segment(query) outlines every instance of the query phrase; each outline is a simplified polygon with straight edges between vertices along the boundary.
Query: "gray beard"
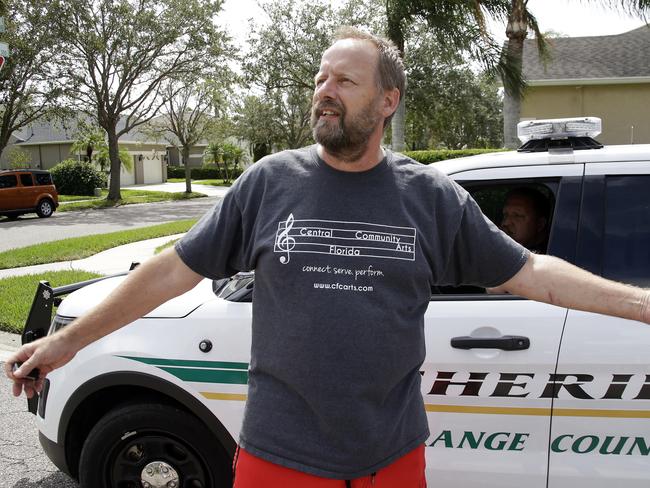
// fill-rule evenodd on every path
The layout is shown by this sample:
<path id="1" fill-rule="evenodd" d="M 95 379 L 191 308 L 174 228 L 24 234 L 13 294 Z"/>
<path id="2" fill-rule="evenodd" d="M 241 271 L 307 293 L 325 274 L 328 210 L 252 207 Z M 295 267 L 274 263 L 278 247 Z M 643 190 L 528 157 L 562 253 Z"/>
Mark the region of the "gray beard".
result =
<path id="1" fill-rule="evenodd" d="M 364 108 L 356 118 L 346 125 L 345 118 L 346 113 L 342 111 L 340 115 L 338 124 L 334 127 L 319 119 L 316 114 L 316 108 L 312 107 L 311 123 L 314 140 L 318 143 L 330 154 L 343 162 L 352 163 L 357 162 L 367 150 L 370 136 L 379 122 L 379 116 L 374 110 L 374 103 Z"/>

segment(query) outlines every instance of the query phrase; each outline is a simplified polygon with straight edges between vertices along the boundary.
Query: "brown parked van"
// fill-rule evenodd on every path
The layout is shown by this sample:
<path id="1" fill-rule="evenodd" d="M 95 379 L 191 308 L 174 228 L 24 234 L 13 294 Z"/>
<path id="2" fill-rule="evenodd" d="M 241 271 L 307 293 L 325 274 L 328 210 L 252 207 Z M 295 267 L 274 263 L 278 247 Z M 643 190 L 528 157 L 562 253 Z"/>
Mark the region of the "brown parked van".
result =
<path id="1" fill-rule="evenodd" d="M 22 214 L 35 212 L 40 217 L 50 217 L 58 206 L 58 194 L 50 173 L 44 170 L 26 169 L 19 170 L 0 170 L 0 215 L 16 218 Z"/>

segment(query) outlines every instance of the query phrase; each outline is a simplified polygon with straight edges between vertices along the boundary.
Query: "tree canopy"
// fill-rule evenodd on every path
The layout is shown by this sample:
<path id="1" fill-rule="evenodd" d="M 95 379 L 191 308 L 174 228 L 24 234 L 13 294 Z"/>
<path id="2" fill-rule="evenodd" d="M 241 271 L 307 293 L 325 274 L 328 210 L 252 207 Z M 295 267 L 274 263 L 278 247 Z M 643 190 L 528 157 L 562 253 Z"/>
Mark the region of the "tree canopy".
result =
<path id="1" fill-rule="evenodd" d="M 227 40 L 225 34 L 216 27 L 216 15 L 221 8 L 222 0 L 54 0 L 52 9 L 56 12 L 58 34 L 67 43 L 61 61 L 67 68 L 67 80 L 77 88 L 70 96 L 75 104 L 96 118 L 98 125 L 106 131 L 111 165 L 111 178 L 108 199 L 116 200 L 120 199 L 120 164 L 118 150 L 118 138 L 155 117 L 170 95 L 163 89 L 168 79 L 195 76 L 210 65 L 221 61 Z"/>
<path id="2" fill-rule="evenodd" d="M 6 147 L 12 134 L 44 117 L 51 117 L 55 115 L 59 100 L 63 92 L 63 85 L 59 83 L 59 77 L 62 66 L 58 54 L 63 43 L 53 32 L 52 25 L 55 20 L 55 15 L 51 10 L 49 0 L 8 0 L 5 2 L 7 11 L 5 40 L 10 46 L 10 54 L 0 72 L 0 153 Z"/>

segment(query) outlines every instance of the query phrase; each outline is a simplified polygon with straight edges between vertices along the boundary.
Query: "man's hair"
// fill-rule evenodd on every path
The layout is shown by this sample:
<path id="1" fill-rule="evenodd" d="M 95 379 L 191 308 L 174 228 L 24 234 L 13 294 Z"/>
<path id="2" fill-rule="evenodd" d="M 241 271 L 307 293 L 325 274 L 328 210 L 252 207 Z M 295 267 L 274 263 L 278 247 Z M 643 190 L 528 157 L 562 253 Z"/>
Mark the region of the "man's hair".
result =
<path id="1" fill-rule="evenodd" d="M 530 187 L 516 187 L 507 192 L 506 197 L 506 202 L 511 197 L 522 197 L 528 199 L 531 203 L 537 217 L 542 217 L 549 220 L 551 207 L 549 200 L 540 190 Z"/>
<path id="2" fill-rule="evenodd" d="M 400 99 L 400 103 L 404 96 L 406 88 L 406 77 L 404 64 L 398 49 L 392 41 L 370 34 L 350 26 L 343 26 L 336 31 L 334 38 L 334 42 L 339 40 L 350 39 L 367 41 L 372 43 L 376 48 L 378 52 L 378 60 L 376 78 L 380 90 L 391 90 L 395 88 L 399 89 Z M 384 120 L 384 128 L 391 122 L 394 113 Z"/>

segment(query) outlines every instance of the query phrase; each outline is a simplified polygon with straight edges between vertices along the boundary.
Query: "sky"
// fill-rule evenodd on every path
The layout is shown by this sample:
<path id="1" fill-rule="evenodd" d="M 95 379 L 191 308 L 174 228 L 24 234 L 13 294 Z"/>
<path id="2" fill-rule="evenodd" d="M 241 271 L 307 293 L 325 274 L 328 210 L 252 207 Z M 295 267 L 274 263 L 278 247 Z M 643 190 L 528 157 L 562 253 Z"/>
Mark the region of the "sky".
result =
<path id="1" fill-rule="evenodd" d="M 608 35 L 619 34 L 636 28 L 646 24 L 643 20 L 626 15 L 621 9 L 614 9 L 595 4 L 607 2 L 600 2 L 581 0 L 529 0 L 529 7 L 536 17 L 543 33 L 550 30 L 563 35 L 573 37 Z M 223 11 L 220 16 L 230 33 L 240 45 L 244 42 L 249 18 L 253 17 L 257 21 L 262 19 L 264 15 L 257 2 L 264 3 L 265 0 L 226 0 Z M 496 39 L 505 40 L 505 24 L 499 24 L 492 22 L 491 27 Z M 342 0 L 332 0 L 333 5 L 340 4 Z"/>

